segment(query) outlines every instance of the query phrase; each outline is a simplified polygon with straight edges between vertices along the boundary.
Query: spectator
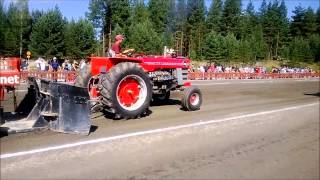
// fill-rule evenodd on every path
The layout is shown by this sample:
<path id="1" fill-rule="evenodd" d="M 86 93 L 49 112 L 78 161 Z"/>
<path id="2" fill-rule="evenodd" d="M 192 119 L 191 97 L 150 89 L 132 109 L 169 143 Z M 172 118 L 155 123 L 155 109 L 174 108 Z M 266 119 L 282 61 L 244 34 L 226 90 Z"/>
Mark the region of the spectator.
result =
<path id="1" fill-rule="evenodd" d="M 202 75 L 201 79 L 204 79 L 205 74 L 205 70 L 204 66 L 201 65 L 199 68 L 200 71 Z"/>
<path id="2" fill-rule="evenodd" d="M 39 63 L 40 69 L 40 71 L 46 71 L 46 61 L 42 58 L 41 58 Z"/>
<path id="3" fill-rule="evenodd" d="M 80 62 L 80 69 L 83 69 L 85 67 L 86 63 L 84 59 L 83 58 Z"/>
<path id="4" fill-rule="evenodd" d="M 41 57 L 38 57 L 38 58 L 35 62 L 36 67 L 39 72 L 41 69 L 41 65 L 42 61 L 43 61 L 45 60 Z"/>
<path id="5" fill-rule="evenodd" d="M 79 67 L 79 66 L 78 62 L 74 60 L 72 64 L 72 71 L 76 71 Z"/>
<path id="6" fill-rule="evenodd" d="M 56 57 L 53 57 L 53 59 L 50 64 L 52 69 L 52 71 L 58 71 L 60 67 L 59 63 L 58 62 Z"/>
<path id="7" fill-rule="evenodd" d="M 27 70 L 28 68 L 28 61 L 26 59 L 22 59 L 21 66 L 21 70 Z"/>
<path id="8" fill-rule="evenodd" d="M 72 70 L 72 66 L 68 59 L 67 60 L 66 59 L 62 65 L 62 69 L 66 71 L 71 71 Z"/>

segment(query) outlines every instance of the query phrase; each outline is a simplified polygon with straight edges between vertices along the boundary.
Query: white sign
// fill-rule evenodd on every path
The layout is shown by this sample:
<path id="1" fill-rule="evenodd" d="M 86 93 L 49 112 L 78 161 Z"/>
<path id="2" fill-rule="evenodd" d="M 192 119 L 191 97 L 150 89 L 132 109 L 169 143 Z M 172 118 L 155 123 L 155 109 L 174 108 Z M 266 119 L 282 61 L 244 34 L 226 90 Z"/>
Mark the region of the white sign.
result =
<path id="1" fill-rule="evenodd" d="M 10 85 L 19 84 L 19 78 L 21 78 L 17 75 L 13 75 L 15 76 L 1 76 L 0 79 L 0 85 Z"/>

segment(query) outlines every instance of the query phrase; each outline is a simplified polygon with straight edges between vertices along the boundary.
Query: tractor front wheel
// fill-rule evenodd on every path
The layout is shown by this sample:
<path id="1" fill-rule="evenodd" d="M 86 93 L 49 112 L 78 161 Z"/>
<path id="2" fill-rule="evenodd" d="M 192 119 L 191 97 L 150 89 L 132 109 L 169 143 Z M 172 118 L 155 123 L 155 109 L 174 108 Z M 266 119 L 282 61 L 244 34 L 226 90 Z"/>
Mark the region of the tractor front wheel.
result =
<path id="1" fill-rule="evenodd" d="M 190 87 L 186 87 L 188 88 L 184 89 L 183 96 L 181 102 L 182 107 L 184 110 L 191 111 L 199 110 L 202 103 L 202 95 L 200 89 L 196 87 L 192 86 Z"/>
<path id="2" fill-rule="evenodd" d="M 108 111 L 126 119 L 135 118 L 141 115 L 146 112 L 150 105 L 151 98 L 152 94 L 152 88 L 150 80 L 146 73 L 143 70 L 137 63 L 128 62 L 124 62 L 118 64 L 111 68 L 109 72 L 105 74 L 101 83 L 101 88 L 100 92 L 102 96 L 102 103 L 107 107 Z"/>

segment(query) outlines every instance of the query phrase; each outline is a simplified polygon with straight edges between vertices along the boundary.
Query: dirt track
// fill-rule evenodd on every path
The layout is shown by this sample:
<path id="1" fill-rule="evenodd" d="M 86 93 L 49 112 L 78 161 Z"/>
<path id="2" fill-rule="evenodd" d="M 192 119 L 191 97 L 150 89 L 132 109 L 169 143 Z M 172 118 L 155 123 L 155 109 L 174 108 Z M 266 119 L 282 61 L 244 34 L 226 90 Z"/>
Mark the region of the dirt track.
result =
<path id="1" fill-rule="evenodd" d="M 248 80 L 246 81 L 195 81 L 194 84 L 198 84 L 203 93 L 204 103 L 200 111 L 194 112 L 186 112 L 179 110 L 179 102 L 175 93 L 169 104 L 164 106 L 153 106 L 151 115 L 142 119 L 125 121 L 125 120 L 116 121 L 106 119 L 99 114 L 94 114 L 92 120 L 97 129 L 88 136 L 79 136 L 62 134 L 46 131 L 33 133 L 12 135 L 1 138 L 1 179 L 29 179 L 33 178 L 42 179 L 63 179 L 67 178 L 102 179 L 110 178 L 117 179 L 134 178 L 177 179 L 314 179 L 319 179 L 319 80 Z M 15 153 L 30 151 L 28 155 Z M 80 142 L 84 145 L 73 144 Z"/>

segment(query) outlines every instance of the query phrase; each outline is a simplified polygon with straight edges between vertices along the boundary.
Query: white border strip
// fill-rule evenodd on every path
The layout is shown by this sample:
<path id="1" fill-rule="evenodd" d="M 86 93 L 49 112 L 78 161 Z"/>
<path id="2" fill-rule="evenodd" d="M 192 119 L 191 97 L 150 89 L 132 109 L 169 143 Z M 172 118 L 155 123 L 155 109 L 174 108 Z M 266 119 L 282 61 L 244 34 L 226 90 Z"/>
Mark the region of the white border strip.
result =
<path id="1" fill-rule="evenodd" d="M 67 144 L 55 146 L 44 148 L 36 149 L 32 150 L 13 153 L 11 153 L 0 155 L 0 159 L 4 159 L 21 156 L 34 154 L 44 152 L 69 148 L 75 147 L 83 145 L 95 144 L 105 142 L 133 137 L 145 135 L 159 133 L 161 133 L 169 131 L 177 130 L 185 128 L 189 128 L 201 126 L 209 124 L 219 123 L 224 122 L 231 121 L 243 118 L 246 118 L 258 116 L 275 113 L 285 111 L 293 110 L 312 106 L 319 105 L 319 103 L 313 103 L 311 104 L 307 104 L 303 105 L 295 106 L 279 109 L 267 111 L 243 115 L 233 117 L 225 118 L 218 120 L 214 120 L 202 121 L 194 123 L 176 126 L 145 131 L 143 131 L 131 133 L 115 136 L 102 138 L 91 140 L 74 143 Z"/>

